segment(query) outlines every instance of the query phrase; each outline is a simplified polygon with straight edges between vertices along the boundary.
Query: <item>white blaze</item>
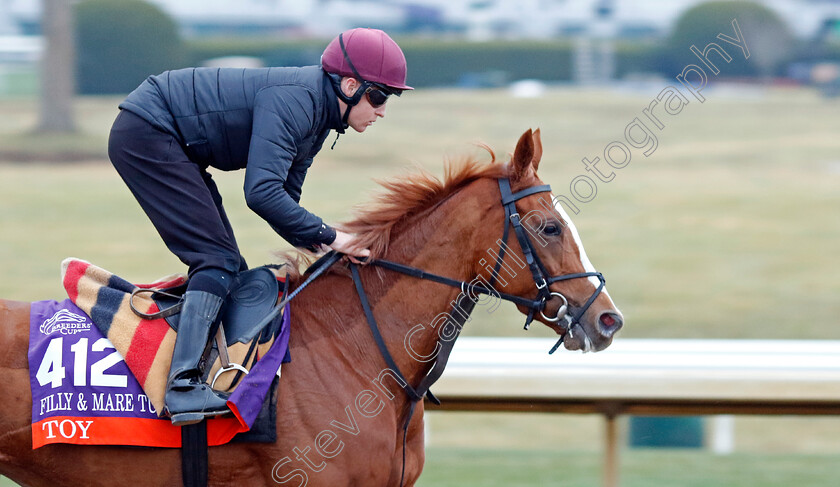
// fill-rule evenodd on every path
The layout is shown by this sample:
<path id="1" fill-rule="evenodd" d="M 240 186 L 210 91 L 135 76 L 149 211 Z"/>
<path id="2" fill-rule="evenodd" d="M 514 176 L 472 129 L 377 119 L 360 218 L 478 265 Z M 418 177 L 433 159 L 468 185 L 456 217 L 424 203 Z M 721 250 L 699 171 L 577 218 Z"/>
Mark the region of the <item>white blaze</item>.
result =
<path id="1" fill-rule="evenodd" d="M 562 218 L 566 222 L 568 230 L 571 232 L 578 249 L 581 263 L 586 272 L 597 272 L 588 257 L 584 248 L 579 234 L 573 222 L 559 202 L 554 205 L 555 209 Z M 601 284 L 600 280 L 594 276 L 589 276 L 588 279 L 596 288 Z M 608 295 L 606 287 L 602 291 Z M 554 197 L 552 193 L 552 201 L 557 201 Z"/>

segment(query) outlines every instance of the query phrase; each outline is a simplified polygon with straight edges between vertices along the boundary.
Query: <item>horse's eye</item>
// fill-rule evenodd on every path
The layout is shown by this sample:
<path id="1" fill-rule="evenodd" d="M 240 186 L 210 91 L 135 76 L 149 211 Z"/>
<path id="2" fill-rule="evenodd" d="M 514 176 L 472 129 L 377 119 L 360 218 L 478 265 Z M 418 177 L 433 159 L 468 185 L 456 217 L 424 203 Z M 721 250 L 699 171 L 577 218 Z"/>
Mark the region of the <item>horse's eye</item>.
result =
<path id="1" fill-rule="evenodd" d="M 562 229 L 559 225 L 553 224 L 547 224 L 543 230 L 543 233 L 548 236 L 557 236 L 561 234 Z"/>

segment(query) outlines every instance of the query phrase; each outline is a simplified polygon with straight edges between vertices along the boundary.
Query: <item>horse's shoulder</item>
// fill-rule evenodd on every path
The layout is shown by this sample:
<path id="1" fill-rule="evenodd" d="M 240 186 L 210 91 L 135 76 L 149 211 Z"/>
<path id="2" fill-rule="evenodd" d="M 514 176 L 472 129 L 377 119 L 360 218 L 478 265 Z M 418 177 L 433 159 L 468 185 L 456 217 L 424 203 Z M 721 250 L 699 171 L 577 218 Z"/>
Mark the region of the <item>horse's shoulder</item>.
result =
<path id="1" fill-rule="evenodd" d="M 4 300 L 0 298 L 0 368 L 24 369 L 28 368 L 27 353 L 29 338 L 30 303 L 26 302 Z"/>
<path id="2" fill-rule="evenodd" d="M 28 322 L 29 309 L 31 304 L 27 302 L 15 301 L 0 299 L 0 322 L 5 323 L 7 319 L 13 319 L 17 317 L 26 317 Z"/>

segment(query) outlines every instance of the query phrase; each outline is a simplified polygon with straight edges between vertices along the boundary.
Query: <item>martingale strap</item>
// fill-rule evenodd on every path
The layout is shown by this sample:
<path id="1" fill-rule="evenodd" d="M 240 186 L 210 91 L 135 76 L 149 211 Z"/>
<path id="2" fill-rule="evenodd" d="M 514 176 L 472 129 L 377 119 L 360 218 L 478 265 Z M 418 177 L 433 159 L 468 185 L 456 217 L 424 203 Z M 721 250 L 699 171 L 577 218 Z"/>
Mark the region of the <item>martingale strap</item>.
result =
<path id="1" fill-rule="evenodd" d="M 397 365 L 386 345 L 374 316 L 366 293 L 362 283 L 357 264 L 350 262 L 349 264 L 356 289 L 360 299 L 361 305 L 376 343 L 386 363 L 391 370 L 395 372 L 404 385 L 403 388 L 411 401 L 419 401 L 423 396 L 416 391 L 410 384 Z"/>
<path id="2" fill-rule="evenodd" d="M 411 385 L 394 360 L 385 342 L 372 311 L 367 294 L 362 283 L 358 265 L 350 262 L 351 273 L 361 304 L 372 334 L 383 358 L 388 366 L 397 376 L 403 384 L 403 388 L 410 401 L 409 409 L 403 426 L 402 465 L 400 487 L 404 483 L 406 456 L 407 431 L 418 403 L 425 396 L 437 406 L 440 402 L 429 389 L 442 375 L 452 351 L 456 340 L 459 335 L 464 323 L 469 317 L 475 306 L 475 301 L 468 299 L 466 304 L 462 304 L 463 299 L 458 299 L 450 315 L 454 317 L 457 325 L 456 330 L 450 340 L 443 340 L 430 370 L 415 390 Z M 383 261 L 372 261 L 372 264 L 381 265 Z M 382 266 L 388 268 L 387 264 Z"/>
<path id="3" fill-rule="evenodd" d="M 384 341 L 368 300 L 361 278 L 358 265 L 350 263 L 351 274 L 364 312 L 375 341 L 386 363 L 397 375 L 400 380 L 406 384 L 403 388 L 408 396 L 413 401 L 418 401 L 425 396 L 438 406 L 441 402 L 431 393 L 430 388 L 441 376 L 447 363 L 455 342 L 464 324 L 471 314 L 477 302 L 467 297 L 465 305 L 464 299 L 457 299 L 452 311 L 449 315 L 457 325 L 456 332 L 450 340 L 443 340 L 432 367 L 429 372 L 421 381 L 416 389 L 412 387 L 393 359 Z M 383 261 L 372 261 L 372 265 L 382 265 Z M 393 264 L 385 260 L 389 264 Z"/>

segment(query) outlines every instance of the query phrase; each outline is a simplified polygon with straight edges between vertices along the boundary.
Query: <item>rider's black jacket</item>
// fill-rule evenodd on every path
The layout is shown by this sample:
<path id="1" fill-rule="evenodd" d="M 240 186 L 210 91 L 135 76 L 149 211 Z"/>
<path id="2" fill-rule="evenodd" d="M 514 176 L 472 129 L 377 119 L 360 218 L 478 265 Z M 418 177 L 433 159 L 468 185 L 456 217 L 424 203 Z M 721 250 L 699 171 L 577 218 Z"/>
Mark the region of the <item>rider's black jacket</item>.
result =
<path id="1" fill-rule="evenodd" d="M 295 246 L 309 246 L 323 241 L 322 220 L 299 205 L 304 177 L 331 129 L 343 132 L 337 98 L 329 79 L 320 66 L 246 69 L 222 68 L 191 68 L 165 72 L 148 78 L 120 104 L 120 108 L 132 112 L 177 139 L 190 159 L 197 164 L 227 171 L 246 168 L 244 190 L 248 206 L 265 220 L 285 239 Z"/>

